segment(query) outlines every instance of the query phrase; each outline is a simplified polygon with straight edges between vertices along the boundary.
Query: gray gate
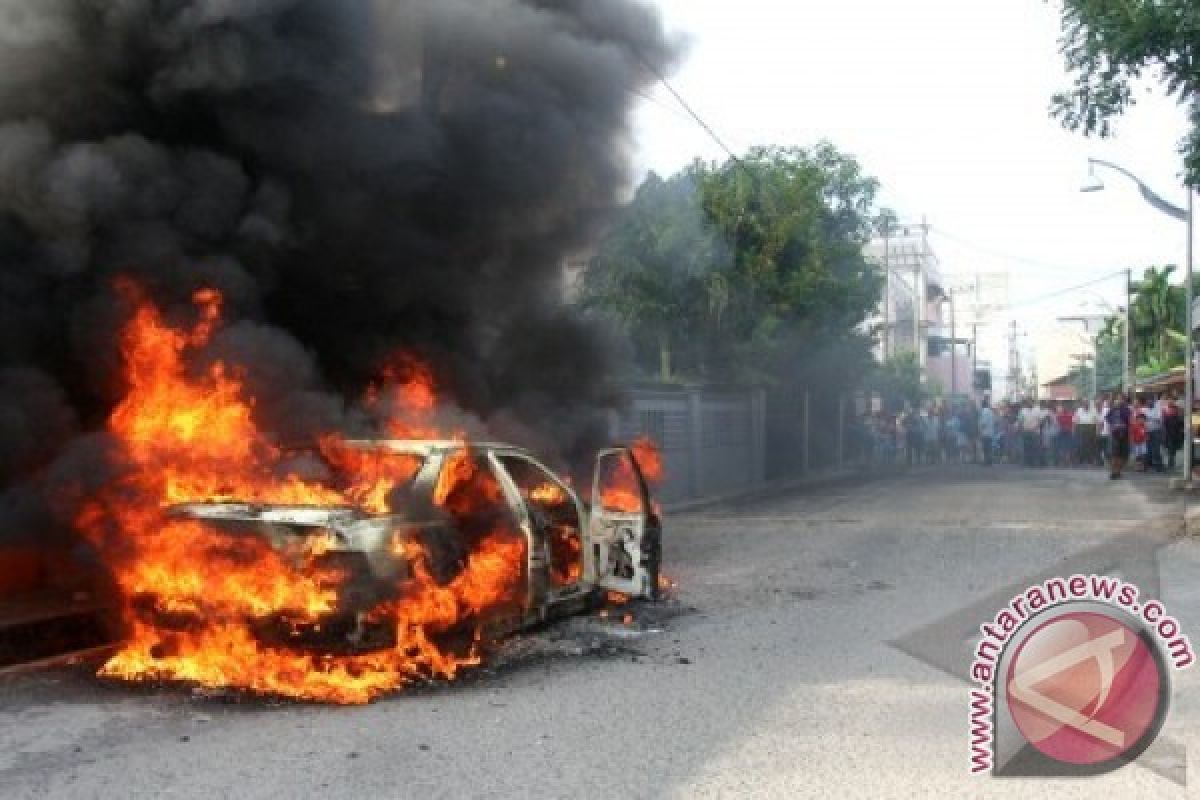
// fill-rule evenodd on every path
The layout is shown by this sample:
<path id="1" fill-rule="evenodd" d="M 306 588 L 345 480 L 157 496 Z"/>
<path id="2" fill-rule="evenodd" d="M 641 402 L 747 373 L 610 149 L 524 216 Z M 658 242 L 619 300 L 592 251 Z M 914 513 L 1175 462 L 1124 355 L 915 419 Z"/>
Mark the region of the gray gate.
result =
<path id="1" fill-rule="evenodd" d="M 641 385 L 628 390 L 630 401 L 625 413 L 613 417 L 611 432 L 615 440 L 628 442 L 646 435 L 659 444 L 663 454 L 665 477 L 658 493 L 659 499 L 668 503 L 749 489 L 762 484 L 765 478 L 764 437 L 764 394 L 761 390 L 711 387 L 679 387 L 659 385 Z"/>

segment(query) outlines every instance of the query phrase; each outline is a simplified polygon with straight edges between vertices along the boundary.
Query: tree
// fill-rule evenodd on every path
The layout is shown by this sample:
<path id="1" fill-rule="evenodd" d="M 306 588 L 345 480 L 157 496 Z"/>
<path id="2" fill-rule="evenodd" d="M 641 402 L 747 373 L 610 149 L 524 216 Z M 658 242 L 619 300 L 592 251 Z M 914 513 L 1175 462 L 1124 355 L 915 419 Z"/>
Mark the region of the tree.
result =
<path id="1" fill-rule="evenodd" d="M 1146 72 L 1159 76 L 1168 94 L 1185 103 L 1193 103 L 1200 90 L 1200 5 L 1193 0 L 1064 0 L 1061 18 L 1062 32 L 1060 47 L 1069 73 L 1075 77 L 1071 89 L 1054 95 L 1051 112 L 1068 128 L 1089 135 L 1110 135 L 1114 119 L 1135 103 L 1134 84 Z M 1180 144 L 1187 184 L 1200 187 L 1200 113 L 1194 104 L 1190 108 L 1191 131 Z"/>
<path id="2" fill-rule="evenodd" d="M 916 352 L 901 352 L 890 358 L 875 370 L 870 382 L 870 388 L 878 393 L 888 408 L 897 409 L 907 405 L 915 407 L 920 405 L 927 397 L 926 387 L 921 383 L 922 372 Z"/>
<path id="3" fill-rule="evenodd" d="M 717 266 L 727 261 L 726 251 L 704 218 L 697 177 L 704 167 L 696 163 L 666 181 L 652 172 L 638 189 L 632 201 L 605 238 L 584 276 L 583 299 L 585 306 L 605 311 L 620 319 L 626 329 L 641 363 L 656 361 L 658 376 L 665 381 L 673 379 L 673 353 L 687 348 L 720 294 Z"/>
<path id="4" fill-rule="evenodd" d="M 864 175 L 856 162 L 827 143 L 812 149 L 762 147 L 721 164 L 695 163 L 671 179 L 648 178 L 604 241 L 584 278 L 584 301 L 623 320 L 644 369 L 656 351 L 654 370 L 661 376 L 678 373 L 695 379 L 771 383 L 796 380 L 808 365 L 861 374 L 869 362 L 870 336 L 861 326 L 876 306 L 882 289 L 882 275 L 863 253 L 871 234 L 876 181 Z M 827 352 L 839 353 L 836 365 L 820 357 Z"/>
<path id="5" fill-rule="evenodd" d="M 1131 284 L 1132 293 L 1130 311 L 1132 337 L 1130 343 L 1132 367 L 1137 376 L 1160 374 L 1183 364 L 1186 341 L 1186 293 L 1183 286 L 1172 284 L 1170 279 L 1177 269 L 1173 264 L 1160 267 L 1149 267 L 1144 270 L 1142 279 Z M 1101 387 L 1114 386 L 1122 382 L 1124 336 L 1123 332 L 1124 320 L 1114 315 L 1095 338 L 1100 357 L 1098 382 Z M 1193 294 L 1200 297 L 1200 276 L 1197 276 Z"/>
<path id="6" fill-rule="evenodd" d="M 1133 350 L 1138 364 L 1151 362 L 1160 363 L 1170 362 L 1178 350 L 1178 357 L 1182 360 L 1182 349 L 1175 346 L 1175 340 L 1171 335 L 1172 331 L 1181 331 L 1185 325 L 1180 317 L 1183 310 L 1182 292 L 1171 285 L 1170 278 L 1177 268 L 1172 264 L 1159 269 L 1154 267 L 1147 268 L 1142 279 L 1132 285 L 1133 294 L 1131 307 L 1132 329 L 1134 336 Z"/>
<path id="7" fill-rule="evenodd" d="M 721 276 L 721 292 L 708 347 L 715 363 L 734 366 L 744 375 L 769 375 L 804 350 L 825 346 L 854 334 L 867 315 L 877 307 L 882 287 L 881 271 L 863 255 L 872 234 L 872 210 L 878 182 L 864 175 L 858 163 L 826 143 L 813 149 L 757 147 L 744 158 L 730 161 L 703 174 L 702 193 L 706 215 L 730 250 L 731 259 Z"/>
<path id="8" fill-rule="evenodd" d="M 1068 373 L 1069 380 L 1076 393 L 1076 397 L 1081 398 L 1085 398 L 1090 397 L 1092 392 L 1093 376 L 1094 371 L 1092 366 L 1084 364 L 1073 366 Z"/>
<path id="9" fill-rule="evenodd" d="M 1119 317 L 1110 317 L 1101 331 L 1097 334 L 1095 342 L 1097 354 L 1096 365 L 1096 386 L 1100 391 L 1115 390 L 1124 382 L 1124 356 L 1122 351 L 1124 344 L 1123 319 Z"/>

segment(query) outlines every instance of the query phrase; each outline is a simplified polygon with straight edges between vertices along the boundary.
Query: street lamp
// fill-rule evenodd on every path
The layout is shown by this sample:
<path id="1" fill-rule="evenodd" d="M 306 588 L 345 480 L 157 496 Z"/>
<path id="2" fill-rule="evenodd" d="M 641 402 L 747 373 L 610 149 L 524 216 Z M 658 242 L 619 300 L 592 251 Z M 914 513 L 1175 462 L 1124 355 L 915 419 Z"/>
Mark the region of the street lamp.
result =
<path id="1" fill-rule="evenodd" d="M 1102 190 L 1105 186 L 1096 174 L 1095 167 L 1100 166 L 1113 170 L 1127 177 L 1136 184 L 1144 200 L 1160 212 L 1185 223 L 1187 227 L 1185 277 L 1186 306 L 1185 383 L 1185 428 L 1183 478 L 1185 488 L 1191 486 L 1192 468 L 1193 436 L 1191 418 L 1194 401 L 1193 293 L 1193 193 L 1191 187 L 1187 187 L 1187 199 L 1186 210 L 1165 200 L 1127 169 L 1100 159 L 1088 158 L 1088 178 L 1080 191 L 1091 192 Z M 1130 313 L 1127 302 L 1126 321 L 1128 331 Z"/>

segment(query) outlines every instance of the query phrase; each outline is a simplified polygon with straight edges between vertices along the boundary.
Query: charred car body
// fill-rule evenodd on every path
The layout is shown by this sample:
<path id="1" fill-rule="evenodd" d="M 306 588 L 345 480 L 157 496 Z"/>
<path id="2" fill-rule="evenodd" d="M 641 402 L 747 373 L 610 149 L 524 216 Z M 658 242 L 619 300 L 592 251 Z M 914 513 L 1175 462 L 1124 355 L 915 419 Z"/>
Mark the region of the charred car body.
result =
<path id="1" fill-rule="evenodd" d="M 606 592 L 653 599 L 657 594 L 662 550 L 662 525 L 633 452 L 624 446 L 599 452 L 588 503 L 564 480 L 523 449 L 505 444 L 410 440 L 345 441 L 342 445 L 360 453 L 401 457 L 413 464 L 406 480 L 389 491 L 388 513 L 371 513 L 358 508 L 273 505 L 230 502 L 190 503 L 171 507 L 170 516 L 199 521 L 230 535 L 263 537 L 284 554 L 306 539 L 321 538 L 319 565 L 339 573 L 337 610 L 316 620 L 264 619 L 255 624 L 262 638 L 287 645 L 326 650 L 368 650 L 393 646 L 394 625 L 378 624 L 371 614 L 413 579 L 411 561 L 404 556 L 404 543 L 416 543 L 427 557 L 429 570 L 439 583 L 449 582 L 461 570 L 481 532 L 501 526 L 523 541 L 524 555 L 511 602 L 482 622 L 491 637 L 587 608 Z M 456 513 L 453 498 L 440 497 L 448 470 L 456 469 L 465 457 L 483 479 L 499 489 L 489 504 L 472 503 L 468 513 Z"/>

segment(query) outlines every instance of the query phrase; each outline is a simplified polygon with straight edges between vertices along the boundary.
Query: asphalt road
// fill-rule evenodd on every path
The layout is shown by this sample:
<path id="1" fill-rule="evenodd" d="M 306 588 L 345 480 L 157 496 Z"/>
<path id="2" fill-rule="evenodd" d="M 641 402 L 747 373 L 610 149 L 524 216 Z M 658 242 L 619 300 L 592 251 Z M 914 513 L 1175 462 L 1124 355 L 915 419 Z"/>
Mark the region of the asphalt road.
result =
<path id="1" fill-rule="evenodd" d="M 1161 599 L 1200 645 L 1200 542 L 1181 535 L 1184 503 L 1153 477 L 1110 483 L 1100 473 L 963 466 L 871 481 L 847 481 L 669 518 L 667 569 L 681 585 L 670 602 L 634 609 L 634 624 L 591 614 L 512 641 L 496 665 L 453 685 L 422 687 L 361 708 L 332 708 L 199 696 L 180 688 L 99 685 L 83 669 L 44 673 L 0 682 L 0 796 L 5 798 L 268 797 L 388 798 L 861 797 L 1186 797 L 1186 752 L 1200 753 L 1199 669 L 1177 674 L 1171 716 L 1147 761 L 1095 779 L 1043 781 L 968 776 L 966 669 L 972 633 L 1014 589 L 1055 570 L 1119 571 L 1150 592 L 1161 573 Z"/>

